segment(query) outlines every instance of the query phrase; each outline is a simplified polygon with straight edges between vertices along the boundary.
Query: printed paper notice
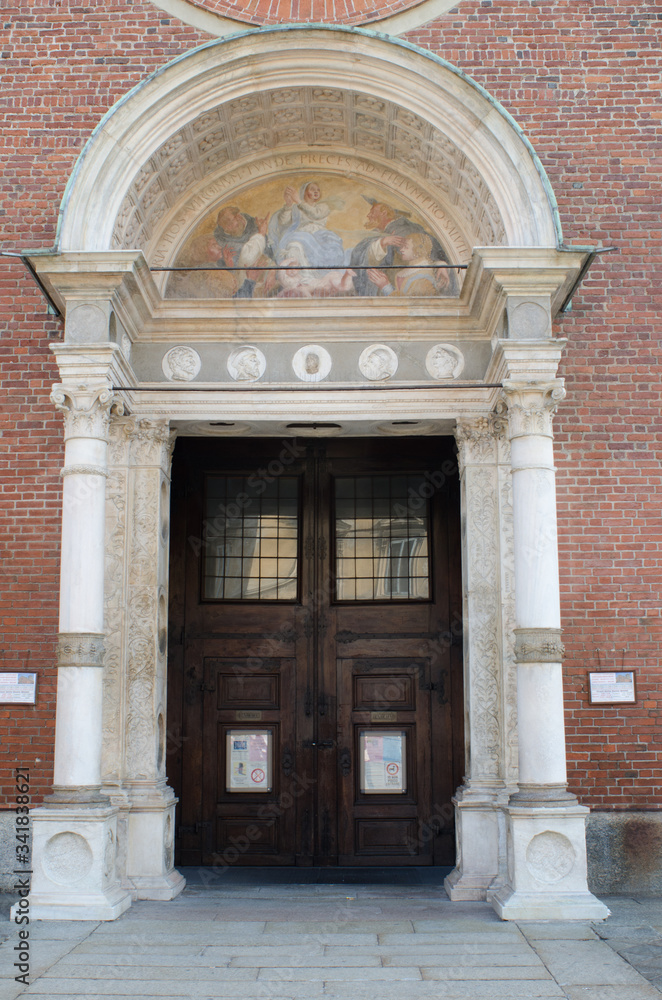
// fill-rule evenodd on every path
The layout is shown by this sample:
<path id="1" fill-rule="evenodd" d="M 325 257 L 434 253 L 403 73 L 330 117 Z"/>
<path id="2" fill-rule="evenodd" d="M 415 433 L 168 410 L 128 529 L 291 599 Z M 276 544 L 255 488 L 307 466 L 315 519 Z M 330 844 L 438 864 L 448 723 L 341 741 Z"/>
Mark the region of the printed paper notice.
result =
<path id="1" fill-rule="evenodd" d="M 0 672 L 0 703 L 27 704 L 36 704 L 36 688 L 37 674 L 32 672 L 17 673 L 5 672 Z"/>
<path id="2" fill-rule="evenodd" d="M 227 759 L 226 774 L 228 791 L 255 792 L 266 792 L 271 790 L 271 748 L 272 734 L 270 730 L 254 731 L 231 730 L 227 734 Z"/>
<path id="3" fill-rule="evenodd" d="M 590 703 L 632 703 L 636 702 L 634 672 L 630 671 L 612 672 L 601 671 L 589 673 L 590 689 Z"/>
<path id="4" fill-rule="evenodd" d="M 386 793 L 404 793 L 406 789 L 406 735 L 403 731 L 383 730 L 364 730 L 360 734 L 361 785 L 360 789 L 363 794 Z"/>

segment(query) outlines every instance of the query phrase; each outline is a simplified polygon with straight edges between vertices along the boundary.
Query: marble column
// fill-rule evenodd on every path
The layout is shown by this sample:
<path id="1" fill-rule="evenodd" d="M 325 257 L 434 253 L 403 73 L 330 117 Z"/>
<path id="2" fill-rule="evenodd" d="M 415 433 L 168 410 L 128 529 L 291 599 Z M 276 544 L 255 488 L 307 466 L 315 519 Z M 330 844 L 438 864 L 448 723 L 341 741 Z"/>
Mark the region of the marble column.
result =
<path id="1" fill-rule="evenodd" d="M 508 878 L 491 899 L 496 910 L 504 919 L 601 919 L 609 915 L 607 908 L 588 892 L 586 877 L 585 817 L 588 813 L 567 790 L 563 701 L 561 625 L 552 424 L 552 415 L 565 394 L 562 380 L 540 381 L 505 380 L 502 394 L 507 408 L 512 468 L 514 545 L 519 772 L 518 787 L 505 809 L 508 819 Z"/>
<path id="2" fill-rule="evenodd" d="M 65 459 L 63 471 L 63 500 L 57 702 L 53 794 L 32 814 L 34 847 L 31 916 L 36 919 L 114 919 L 130 905 L 130 895 L 120 886 L 116 871 L 117 835 L 117 809 L 100 793 L 101 771 L 104 632 L 104 553 L 108 426 L 114 397 L 107 383 L 88 386 L 58 386 L 50 397 L 65 418 Z"/>
<path id="3" fill-rule="evenodd" d="M 456 866 L 444 883 L 451 900 L 482 900 L 505 873 L 505 832 L 501 808 L 515 787 L 516 765 L 512 755 L 516 729 L 515 708 L 515 674 L 513 645 L 512 530 L 509 485 L 505 477 L 509 450 L 499 421 L 489 414 L 458 419 L 456 431 L 461 482 L 462 525 L 464 664 L 465 685 L 465 778 L 454 798 L 456 821 Z"/>

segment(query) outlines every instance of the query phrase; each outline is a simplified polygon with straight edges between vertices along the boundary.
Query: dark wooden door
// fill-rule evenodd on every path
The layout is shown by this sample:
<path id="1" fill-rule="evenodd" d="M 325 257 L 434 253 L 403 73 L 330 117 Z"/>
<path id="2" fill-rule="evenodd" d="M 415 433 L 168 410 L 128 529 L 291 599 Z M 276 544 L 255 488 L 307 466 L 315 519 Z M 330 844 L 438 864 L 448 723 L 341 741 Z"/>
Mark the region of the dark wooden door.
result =
<path id="1" fill-rule="evenodd" d="M 408 438 L 311 441 L 180 439 L 174 458 L 169 663 L 168 775 L 179 797 L 178 852 L 181 864 L 368 865 L 451 864 L 454 859 L 452 792 L 460 782 L 463 757 L 457 464 L 449 440 Z"/>

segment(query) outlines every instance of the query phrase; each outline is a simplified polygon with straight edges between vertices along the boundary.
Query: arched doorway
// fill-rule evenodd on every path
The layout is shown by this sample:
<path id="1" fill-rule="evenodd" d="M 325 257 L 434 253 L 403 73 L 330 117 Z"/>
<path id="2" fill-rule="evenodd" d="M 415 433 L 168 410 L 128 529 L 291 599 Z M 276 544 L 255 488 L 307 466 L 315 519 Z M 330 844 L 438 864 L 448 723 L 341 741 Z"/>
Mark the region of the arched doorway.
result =
<path id="1" fill-rule="evenodd" d="M 114 917 L 135 898 L 171 898 L 184 884 L 173 867 L 174 796 L 166 781 L 167 620 L 170 460 L 175 436 L 292 437 L 318 438 L 330 422 L 344 436 L 398 440 L 428 436 L 434 469 L 434 437 L 454 434 L 459 451 L 465 717 L 464 780 L 455 797 L 458 860 L 447 889 L 453 898 L 493 898 L 501 916 L 603 916 L 603 908 L 586 892 L 583 811 L 565 792 L 551 416 L 564 391 L 555 374 L 564 343 L 552 337 L 552 319 L 572 292 L 588 254 L 563 248 L 551 187 L 534 152 L 512 120 L 479 86 L 431 54 L 360 31 L 304 28 L 266 30 L 202 46 L 142 83 L 107 115 L 81 155 L 63 202 L 57 253 L 31 256 L 35 267 L 66 316 L 65 344 L 54 349 L 62 379 L 53 401 L 65 414 L 65 524 L 55 799 L 35 814 L 34 916 Z M 75 890 L 64 890 L 49 859 L 69 844 L 72 870 L 83 855 L 91 861 Z M 95 537 L 76 534 L 73 508 Z M 549 859 L 562 858 L 558 878 L 549 878 Z"/>

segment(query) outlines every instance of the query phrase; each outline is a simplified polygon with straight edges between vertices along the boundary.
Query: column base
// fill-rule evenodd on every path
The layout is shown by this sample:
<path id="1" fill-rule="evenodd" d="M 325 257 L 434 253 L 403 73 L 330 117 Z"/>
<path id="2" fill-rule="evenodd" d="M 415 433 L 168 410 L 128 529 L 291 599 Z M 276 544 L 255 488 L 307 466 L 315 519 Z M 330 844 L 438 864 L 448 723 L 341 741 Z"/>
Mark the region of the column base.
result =
<path id="1" fill-rule="evenodd" d="M 130 806 L 126 814 L 127 844 L 126 871 L 123 883 L 135 899 L 169 900 L 180 894 L 186 883 L 184 877 L 174 869 L 174 828 L 176 799 L 172 790 L 162 781 L 156 784 L 150 783 L 134 784 L 128 788 Z"/>
<path id="2" fill-rule="evenodd" d="M 29 915 L 31 920 L 71 920 L 108 921 L 115 920 L 130 907 L 132 902 L 131 895 L 119 886 L 113 889 L 97 892 L 90 891 L 82 892 L 50 892 L 31 893 L 29 897 L 30 904 Z M 15 918 L 13 906 L 11 919 Z"/>
<path id="3" fill-rule="evenodd" d="M 444 888 L 451 901 L 484 901 L 487 897 L 487 892 L 495 877 L 493 874 L 466 874 L 456 867 L 444 880 Z"/>
<path id="4" fill-rule="evenodd" d="M 28 900 L 31 919 L 52 920 L 114 920 L 131 906 L 131 895 L 119 883 L 116 870 L 117 846 L 117 808 L 108 805 L 74 803 L 42 806 L 32 811 L 33 831 L 33 876 Z"/>
<path id="5" fill-rule="evenodd" d="M 170 873 L 159 876 L 133 876 L 130 880 L 130 885 L 126 885 L 131 891 L 132 898 L 136 900 L 155 900 L 168 901 L 173 899 L 180 894 L 186 885 L 186 879 L 174 868 Z"/>
<path id="6" fill-rule="evenodd" d="M 498 915 L 504 920 L 603 920 L 609 916 L 609 909 L 588 891 L 585 834 L 585 820 L 590 810 L 577 805 L 561 806 L 523 806 L 510 804 L 504 809 L 508 826 L 508 872 L 505 884 L 487 896 Z"/>
<path id="7" fill-rule="evenodd" d="M 492 785 L 474 787 L 470 784 L 461 787 L 452 801 L 455 807 L 457 850 L 456 868 L 444 880 L 445 891 L 452 901 L 484 901 L 499 875 L 500 867 L 500 843 L 503 839 L 503 819 L 501 807 L 508 792 L 500 781 Z"/>
<path id="8" fill-rule="evenodd" d="M 596 897 L 589 892 L 581 893 L 548 892 L 543 895 L 535 892 L 518 892 L 508 887 L 491 895 L 490 900 L 495 911 L 502 919 L 520 921 L 558 920 L 563 921 L 574 920 L 593 921 L 606 919 L 610 914 L 610 910 Z"/>

